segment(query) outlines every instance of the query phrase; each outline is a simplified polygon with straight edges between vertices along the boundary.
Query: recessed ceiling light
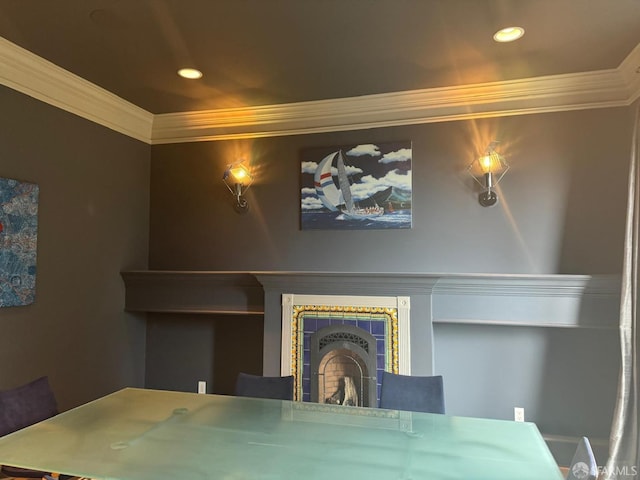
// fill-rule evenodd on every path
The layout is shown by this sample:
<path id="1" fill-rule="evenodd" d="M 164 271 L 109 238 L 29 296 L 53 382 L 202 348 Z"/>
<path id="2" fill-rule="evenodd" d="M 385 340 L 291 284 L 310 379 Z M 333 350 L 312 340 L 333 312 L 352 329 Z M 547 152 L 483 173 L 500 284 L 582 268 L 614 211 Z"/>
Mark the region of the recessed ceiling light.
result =
<path id="1" fill-rule="evenodd" d="M 203 73 L 200 71 L 196 69 L 192 68 L 183 68 L 179 70 L 178 71 L 178 75 L 179 75 L 184 78 L 189 79 L 198 79 L 202 77 Z"/>
<path id="2" fill-rule="evenodd" d="M 509 42 L 514 41 L 522 37 L 525 33 L 524 28 L 520 27 L 508 27 L 502 29 L 498 31 L 493 35 L 493 39 L 497 42 Z"/>

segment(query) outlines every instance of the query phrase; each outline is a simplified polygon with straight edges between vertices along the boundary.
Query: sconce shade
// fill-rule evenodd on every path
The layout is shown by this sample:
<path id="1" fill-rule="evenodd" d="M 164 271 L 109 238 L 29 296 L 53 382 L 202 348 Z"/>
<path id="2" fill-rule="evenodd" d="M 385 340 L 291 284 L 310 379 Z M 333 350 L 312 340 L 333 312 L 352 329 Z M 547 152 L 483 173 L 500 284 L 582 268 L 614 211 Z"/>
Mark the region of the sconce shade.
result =
<path id="1" fill-rule="evenodd" d="M 241 163 L 228 165 L 223 175 L 223 181 L 235 198 L 234 210 L 239 213 L 246 213 L 249 209 L 249 205 L 244 195 L 252 183 L 253 179 L 249 169 Z"/>
<path id="2" fill-rule="evenodd" d="M 228 171 L 228 175 L 233 182 L 236 183 L 243 184 L 248 181 L 251 177 L 248 171 L 245 166 L 241 164 L 234 167 L 230 167 Z"/>
<path id="3" fill-rule="evenodd" d="M 478 159 L 478 162 L 483 173 L 492 173 L 494 174 L 503 170 L 503 163 L 504 159 L 494 150 L 490 150 L 489 154 L 483 156 Z"/>
<path id="4" fill-rule="evenodd" d="M 479 203 L 485 207 L 496 205 L 498 198 L 494 189 L 505 175 L 509 168 L 508 164 L 502 155 L 495 151 L 496 142 L 492 142 L 487 148 L 484 155 L 472 161 L 467 168 L 467 171 L 483 189 L 478 198 Z"/>

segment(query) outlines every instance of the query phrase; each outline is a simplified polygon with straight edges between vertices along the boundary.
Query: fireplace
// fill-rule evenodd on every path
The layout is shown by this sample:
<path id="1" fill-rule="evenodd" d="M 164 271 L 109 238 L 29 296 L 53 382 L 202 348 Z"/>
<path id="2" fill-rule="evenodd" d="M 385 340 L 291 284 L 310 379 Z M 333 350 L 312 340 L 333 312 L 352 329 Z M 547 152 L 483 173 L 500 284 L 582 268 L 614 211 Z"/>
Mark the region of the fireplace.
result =
<path id="1" fill-rule="evenodd" d="M 310 401 L 315 402 L 354 406 L 377 406 L 377 341 L 373 335 L 362 328 L 353 325 L 335 324 L 320 329 L 310 335 Z"/>
<path id="2" fill-rule="evenodd" d="M 387 370 L 395 373 L 410 374 L 409 355 L 409 297 L 314 295 L 284 294 L 282 298 L 282 342 L 281 375 L 293 375 L 295 380 L 294 399 L 307 402 L 374 407 L 378 404 L 382 371 Z"/>

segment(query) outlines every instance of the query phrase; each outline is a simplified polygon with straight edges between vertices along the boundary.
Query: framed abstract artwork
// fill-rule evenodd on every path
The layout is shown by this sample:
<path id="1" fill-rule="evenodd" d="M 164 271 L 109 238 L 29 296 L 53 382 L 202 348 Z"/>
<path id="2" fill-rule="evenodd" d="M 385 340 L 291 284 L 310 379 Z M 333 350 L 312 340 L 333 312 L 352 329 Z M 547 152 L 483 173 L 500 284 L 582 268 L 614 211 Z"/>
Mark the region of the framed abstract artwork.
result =
<path id="1" fill-rule="evenodd" d="M 0 178 L 0 307 L 7 307 L 27 305 L 33 303 L 35 298 L 37 243 L 39 186 L 35 184 L 11 179 Z"/>
<path id="2" fill-rule="evenodd" d="M 302 230 L 321 229 L 403 229 L 412 228 L 412 177 L 411 172 L 412 150 L 411 142 L 399 142 L 358 144 L 304 149 L 301 155 L 301 226 Z"/>

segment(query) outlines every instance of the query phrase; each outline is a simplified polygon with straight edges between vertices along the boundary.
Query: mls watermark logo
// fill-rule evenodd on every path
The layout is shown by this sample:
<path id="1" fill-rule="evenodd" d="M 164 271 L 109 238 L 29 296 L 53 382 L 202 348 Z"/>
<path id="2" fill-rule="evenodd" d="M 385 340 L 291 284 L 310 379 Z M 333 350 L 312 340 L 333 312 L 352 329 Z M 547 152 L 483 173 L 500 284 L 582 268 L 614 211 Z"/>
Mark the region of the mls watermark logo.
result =
<path id="1" fill-rule="evenodd" d="M 578 462 L 572 466 L 571 471 L 574 477 L 579 480 L 588 478 L 592 474 L 596 474 L 598 478 L 602 474 L 614 474 L 615 478 L 628 478 L 629 480 L 637 478 L 638 470 L 636 466 L 618 466 L 613 469 L 609 469 L 606 467 L 597 467 L 597 471 L 591 472 L 589 466 L 583 462 Z"/>
<path id="2" fill-rule="evenodd" d="M 573 476 L 577 479 L 584 479 L 588 477 L 590 473 L 590 471 L 589 467 L 586 463 L 582 462 L 577 462 L 577 463 L 573 465 L 571 469 Z"/>

